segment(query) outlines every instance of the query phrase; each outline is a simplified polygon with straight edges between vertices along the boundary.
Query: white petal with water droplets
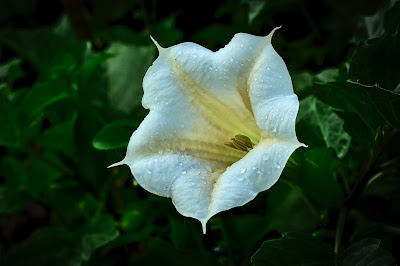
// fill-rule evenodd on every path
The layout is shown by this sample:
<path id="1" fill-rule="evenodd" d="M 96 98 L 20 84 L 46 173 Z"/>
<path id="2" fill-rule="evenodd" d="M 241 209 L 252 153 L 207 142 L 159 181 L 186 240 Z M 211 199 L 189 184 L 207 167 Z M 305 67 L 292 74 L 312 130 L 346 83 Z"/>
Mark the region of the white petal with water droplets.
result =
<path id="1" fill-rule="evenodd" d="M 160 55 L 147 72 L 143 82 L 144 92 L 142 103 L 150 112 L 130 139 L 125 159 L 117 164 L 127 164 L 139 184 L 147 190 L 160 196 L 171 197 L 176 208 L 182 215 L 199 219 L 205 231 L 207 221 L 214 215 L 222 211 L 245 204 L 254 198 L 258 193 L 271 187 L 278 179 L 291 153 L 302 144 L 297 141 L 295 130 L 295 120 L 298 109 L 298 98 L 293 92 L 291 80 L 286 65 L 270 44 L 273 32 L 264 38 L 242 33 L 236 34 L 229 44 L 215 53 L 196 44 L 184 43 L 167 48 L 162 48 L 156 43 Z M 256 146 L 248 153 L 228 147 L 223 144 L 238 134 L 247 135 Z"/>

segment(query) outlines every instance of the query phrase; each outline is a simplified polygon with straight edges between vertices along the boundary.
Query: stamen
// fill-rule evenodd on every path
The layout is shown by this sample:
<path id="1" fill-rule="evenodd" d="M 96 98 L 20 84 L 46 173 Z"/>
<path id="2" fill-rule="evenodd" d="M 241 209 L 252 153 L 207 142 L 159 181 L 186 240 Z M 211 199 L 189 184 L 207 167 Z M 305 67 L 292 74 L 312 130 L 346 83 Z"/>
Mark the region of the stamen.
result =
<path id="1" fill-rule="evenodd" d="M 247 152 L 253 148 L 255 144 L 251 142 L 250 138 L 244 135 L 239 134 L 232 138 L 230 139 L 233 141 L 229 142 L 225 142 L 224 145 L 228 146 L 228 147 L 243 151 Z"/>

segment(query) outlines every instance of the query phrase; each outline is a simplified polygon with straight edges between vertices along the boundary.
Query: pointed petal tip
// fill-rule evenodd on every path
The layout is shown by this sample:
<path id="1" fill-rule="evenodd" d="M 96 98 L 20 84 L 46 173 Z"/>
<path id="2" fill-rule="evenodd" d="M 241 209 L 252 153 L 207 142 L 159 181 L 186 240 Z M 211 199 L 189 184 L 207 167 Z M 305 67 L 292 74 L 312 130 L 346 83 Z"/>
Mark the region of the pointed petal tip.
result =
<path id="1" fill-rule="evenodd" d="M 160 46 L 158 42 L 150 35 L 150 37 L 152 41 L 155 45 L 157 48 L 160 54 L 164 49 L 164 48 Z"/>
<path id="2" fill-rule="evenodd" d="M 206 232 L 206 224 L 203 224 L 202 227 L 203 233 L 205 236 Z"/>
<path id="3" fill-rule="evenodd" d="M 125 164 L 124 160 L 121 161 L 116 163 L 115 163 L 107 167 L 108 168 L 110 168 L 118 166 Z"/>

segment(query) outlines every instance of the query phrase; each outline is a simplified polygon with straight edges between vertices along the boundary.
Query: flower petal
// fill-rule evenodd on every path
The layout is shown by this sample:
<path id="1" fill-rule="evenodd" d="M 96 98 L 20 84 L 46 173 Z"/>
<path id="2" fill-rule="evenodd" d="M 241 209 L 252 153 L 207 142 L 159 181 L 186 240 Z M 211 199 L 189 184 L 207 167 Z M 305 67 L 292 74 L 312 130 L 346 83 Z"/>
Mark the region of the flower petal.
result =
<path id="1" fill-rule="evenodd" d="M 226 47 L 214 53 L 198 45 L 191 43 L 185 43 L 163 49 L 156 43 L 160 55 L 147 72 L 143 82 L 144 92 L 142 103 L 145 108 L 150 109 L 150 113 L 132 135 L 125 159 L 117 164 L 127 164 L 140 185 L 147 190 L 160 196 L 171 197 L 176 208 L 182 215 L 199 219 L 205 231 L 207 221 L 215 214 L 246 203 L 253 199 L 258 193 L 271 187 L 278 179 L 291 153 L 302 144 L 298 142 L 295 132 L 295 119 L 299 105 L 297 97 L 293 92 L 292 84 L 285 63 L 272 47 L 271 40 L 274 31 L 264 38 L 242 33 L 236 35 Z M 237 134 L 248 136 L 256 147 L 247 153 L 223 145 Z"/>

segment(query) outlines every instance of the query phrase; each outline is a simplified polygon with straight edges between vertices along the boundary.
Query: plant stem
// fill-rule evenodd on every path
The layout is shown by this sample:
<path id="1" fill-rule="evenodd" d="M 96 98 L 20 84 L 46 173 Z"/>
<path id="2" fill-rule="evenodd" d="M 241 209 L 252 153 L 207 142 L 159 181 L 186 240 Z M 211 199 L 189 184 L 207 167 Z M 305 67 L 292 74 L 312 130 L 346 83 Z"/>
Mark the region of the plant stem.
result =
<path id="1" fill-rule="evenodd" d="M 335 240 L 334 249 L 335 254 L 337 255 L 339 251 L 341 245 L 343 232 L 346 218 L 348 210 L 346 207 L 342 207 L 339 211 L 338 221 L 337 223 Z"/>
<path id="2" fill-rule="evenodd" d="M 334 250 L 335 254 L 338 254 L 341 245 L 344 228 L 346 217 L 350 209 L 354 206 L 358 199 L 361 195 L 364 189 L 371 179 L 375 176 L 376 164 L 379 157 L 383 151 L 393 138 L 398 132 L 397 130 L 391 130 L 385 137 L 380 146 L 376 146 L 374 142 L 373 147 L 376 147 L 365 168 L 361 171 L 359 175 L 356 179 L 356 182 L 351 192 L 345 201 L 342 207 L 339 211 L 339 213 L 336 231 Z"/>

